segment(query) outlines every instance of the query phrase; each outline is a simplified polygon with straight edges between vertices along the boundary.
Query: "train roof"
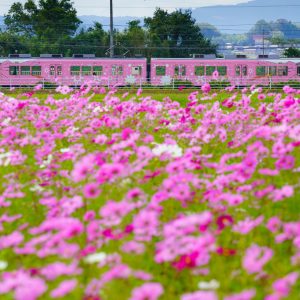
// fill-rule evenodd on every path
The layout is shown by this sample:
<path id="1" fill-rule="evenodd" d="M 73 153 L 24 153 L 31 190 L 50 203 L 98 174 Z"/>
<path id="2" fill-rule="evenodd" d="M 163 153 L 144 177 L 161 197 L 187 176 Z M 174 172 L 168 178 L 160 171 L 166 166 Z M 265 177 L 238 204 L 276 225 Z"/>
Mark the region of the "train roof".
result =
<path id="1" fill-rule="evenodd" d="M 0 57 L 0 63 L 8 61 L 14 63 L 30 61 L 38 60 L 45 61 L 50 60 L 54 60 L 65 61 L 63 60 L 72 61 L 87 61 L 91 60 L 100 61 L 106 60 L 104 61 L 117 61 L 121 60 L 128 61 L 146 61 L 147 59 L 143 57 L 143 58 L 137 57 L 139 58 L 134 57 L 130 58 L 117 58 L 97 57 L 88 57 L 90 58 L 84 57 L 20 57 L 16 58 L 6 57 Z"/>
<path id="2" fill-rule="evenodd" d="M 201 61 L 205 61 L 209 60 L 209 61 L 213 60 L 220 61 L 244 61 L 242 62 L 249 61 L 261 61 L 277 63 L 282 63 L 293 62 L 300 63 L 300 58 L 276 58 L 278 59 L 267 58 L 222 58 L 207 59 L 199 58 L 201 59 L 197 58 L 152 58 L 152 60 L 171 60 L 196 61 L 194 60 Z"/>

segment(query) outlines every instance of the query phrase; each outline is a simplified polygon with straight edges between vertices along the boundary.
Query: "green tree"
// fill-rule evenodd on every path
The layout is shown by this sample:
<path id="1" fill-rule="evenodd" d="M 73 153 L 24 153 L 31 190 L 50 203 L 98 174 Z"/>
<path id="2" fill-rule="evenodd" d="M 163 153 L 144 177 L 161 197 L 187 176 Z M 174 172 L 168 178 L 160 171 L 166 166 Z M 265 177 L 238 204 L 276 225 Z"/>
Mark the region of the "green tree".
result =
<path id="1" fill-rule="evenodd" d="M 214 26 L 208 23 L 200 23 L 198 24 L 201 30 L 201 32 L 205 37 L 210 39 L 213 38 L 220 37 L 221 35 L 220 31 Z"/>
<path id="2" fill-rule="evenodd" d="M 294 58 L 299 58 L 300 56 L 300 49 L 294 48 L 295 47 L 291 47 L 289 48 L 284 51 L 284 55 L 285 57 Z"/>
<path id="3" fill-rule="evenodd" d="M 73 54 L 78 53 L 76 54 L 92 53 L 100 57 L 105 55 L 105 53 L 109 47 L 109 36 L 107 32 L 103 30 L 102 24 L 95 22 L 93 27 L 89 27 L 87 30 L 81 29 L 78 34 L 74 37 L 68 46 L 68 53 Z"/>
<path id="4" fill-rule="evenodd" d="M 194 53 L 216 53 L 216 46 L 214 45 L 202 35 L 200 27 L 196 23 L 195 19 L 192 18 L 190 10 L 177 10 L 171 13 L 170 13 L 157 7 L 153 17 L 145 18 L 145 25 L 148 30 L 151 42 L 151 47 L 154 48 L 152 52 L 156 56 L 165 56 L 167 50 L 171 57 L 188 57 Z"/>
<path id="5" fill-rule="evenodd" d="M 140 22 L 139 20 L 133 20 L 129 22 L 128 23 L 128 28 L 127 28 L 122 32 L 118 32 L 116 36 L 116 53 L 120 54 L 121 55 L 125 53 L 126 53 L 126 56 L 131 56 L 140 55 L 147 56 L 145 49 L 147 46 L 147 32 L 141 27 Z"/>
<path id="6" fill-rule="evenodd" d="M 73 35 L 81 22 L 77 17 L 77 13 L 71 0 L 39 0 L 37 5 L 33 0 L 27 0 L 24 5 L 19 2 L 14 3 L 9 10 L 7 15 L 4 16 L 4 21 L 8 31 L 21 35 L 34 36 L 49 42 L 53 42 L 61 37 Z"/>
<path id="7" fill-rule="evenodd" d="M 6 31 L 7 32 L 0 32 L 0 56 L 6 56 L 11 53 L 15 53 L 15 51 L 22 52 L 29 52 L 28 43 L 28 39 L 12 34 L 11 33 Z"/>

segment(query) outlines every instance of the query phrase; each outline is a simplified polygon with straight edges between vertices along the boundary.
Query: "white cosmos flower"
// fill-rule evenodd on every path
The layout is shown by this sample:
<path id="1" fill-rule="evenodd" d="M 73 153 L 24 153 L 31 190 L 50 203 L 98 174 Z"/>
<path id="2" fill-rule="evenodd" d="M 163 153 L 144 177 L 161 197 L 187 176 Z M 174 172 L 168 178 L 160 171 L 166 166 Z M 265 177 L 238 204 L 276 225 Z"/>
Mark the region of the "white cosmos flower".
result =
<path id="1" fill-rule="evenodd" d="M 71 150 L 68 148 L 63 148 L 59 150 L 61 151 L 59 152 L 64 153 L 68 152 Z"/>
<path id="2" fill-rule="evenodd" d="M 102 252 L 97 253 L 91 254 L 85 257 L 84 260 L 86 263 L 90 264 L 97 263 L 101 262 L 106 259 L 107 256 L 106 253 Z"/>
<path id="3" fill-rule="evenodd" d="M 2 125 L 8 125 L 10 123 L 11 119 L 9 116 L 8 118 L 4 119 L 2 123 Z"/>
<path id="4" fill-rule="evenodd" d="M 6 152 L 4 153 L 0 153 L 0 165 L 4 166 L 8 166 L 9 165 L 11 161 L 11 157 L 12 153 L 10 152 Z"/>
<path id="5" fill-rule="evenodd" d="M 7 268 L 8 264 L 6 261 L 4 261 L 0 260 L 0 271 L 3 270 L 5 270 Z"/>
<path id="6" fill-rule="evenodd" d="M 40 166 L 40 168 L 43 168 L 49 165 L 51 162 L 53 158 L 53 156 L 54 155 L 50 154 L 47 156 L 47 160 L 46 158 Z"/>
<path id="7" fill-rule="evenodd" d="M 39 185 L 37 184 L 33 186 L 30 188 L 30 191 L 35 192 L 35 191 L 42 192 L 44 189 Z"/>
<path id="8" fill-rule="evenodd" d="M 220 283 L 216 280 L 214 279 L 212 280 L 207 282 L 203 281 L 199 282 L 198 287 L 199 289 L 208 290 L 215 290 L 219 288 L 220 287 Z"/>
<path id="9" fill-rule="evenodd" d="M 154 155 L 159 156 L 164 153 L 170 154 L 172 157 L 177 158 L 175 157 L 180 157 L 183 155 L 182 148 L 181 148 L 176 144 L 172 145 L 168 144 L 155 144 L 157 145 L 152 151 Z"/>

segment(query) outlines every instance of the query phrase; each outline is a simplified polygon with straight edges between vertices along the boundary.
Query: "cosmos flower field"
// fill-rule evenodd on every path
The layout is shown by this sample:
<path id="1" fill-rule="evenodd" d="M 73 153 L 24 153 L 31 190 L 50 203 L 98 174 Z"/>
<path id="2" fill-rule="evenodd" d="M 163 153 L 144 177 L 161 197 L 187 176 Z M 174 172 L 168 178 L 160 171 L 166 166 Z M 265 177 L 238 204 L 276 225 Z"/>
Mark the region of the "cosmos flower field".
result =
<path id="1" fill-rule="evenodd" d="M 231 88 L 217 92 L 211 91 L 208 84 L 194 91 L 178 90 L 176 96 L 166 94 L 161 97 L 141 90 L 125 92 L 92 87 L 88 84 L 75 91 L 67 87 L 59 87 L 56 94 L 41 95 L 38 87 L 27 93 L 0 93 L 0 166 L 1 182 L 0 205 L 0 298 L 23 300 L 46 299 L 119 300 L 278 300 L 300 300 L 300 91 L 287 86 L 279 91 L 266 91 L 253 87 L 242 90 Z"/>

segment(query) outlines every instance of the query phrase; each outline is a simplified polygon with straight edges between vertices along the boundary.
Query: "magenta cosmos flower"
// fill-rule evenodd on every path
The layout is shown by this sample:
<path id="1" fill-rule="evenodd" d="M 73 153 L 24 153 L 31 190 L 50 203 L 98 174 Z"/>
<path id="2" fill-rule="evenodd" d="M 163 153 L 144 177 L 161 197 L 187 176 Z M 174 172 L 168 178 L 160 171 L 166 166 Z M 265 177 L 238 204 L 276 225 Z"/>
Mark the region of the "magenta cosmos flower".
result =
<path id="1" fill-rule="evenodd" d="M 163 293 L 163 287 L 158 283 L 146 283 L 141 286 L 133 290 L 130 300 L 155 300 L 159 298 Z"/>

